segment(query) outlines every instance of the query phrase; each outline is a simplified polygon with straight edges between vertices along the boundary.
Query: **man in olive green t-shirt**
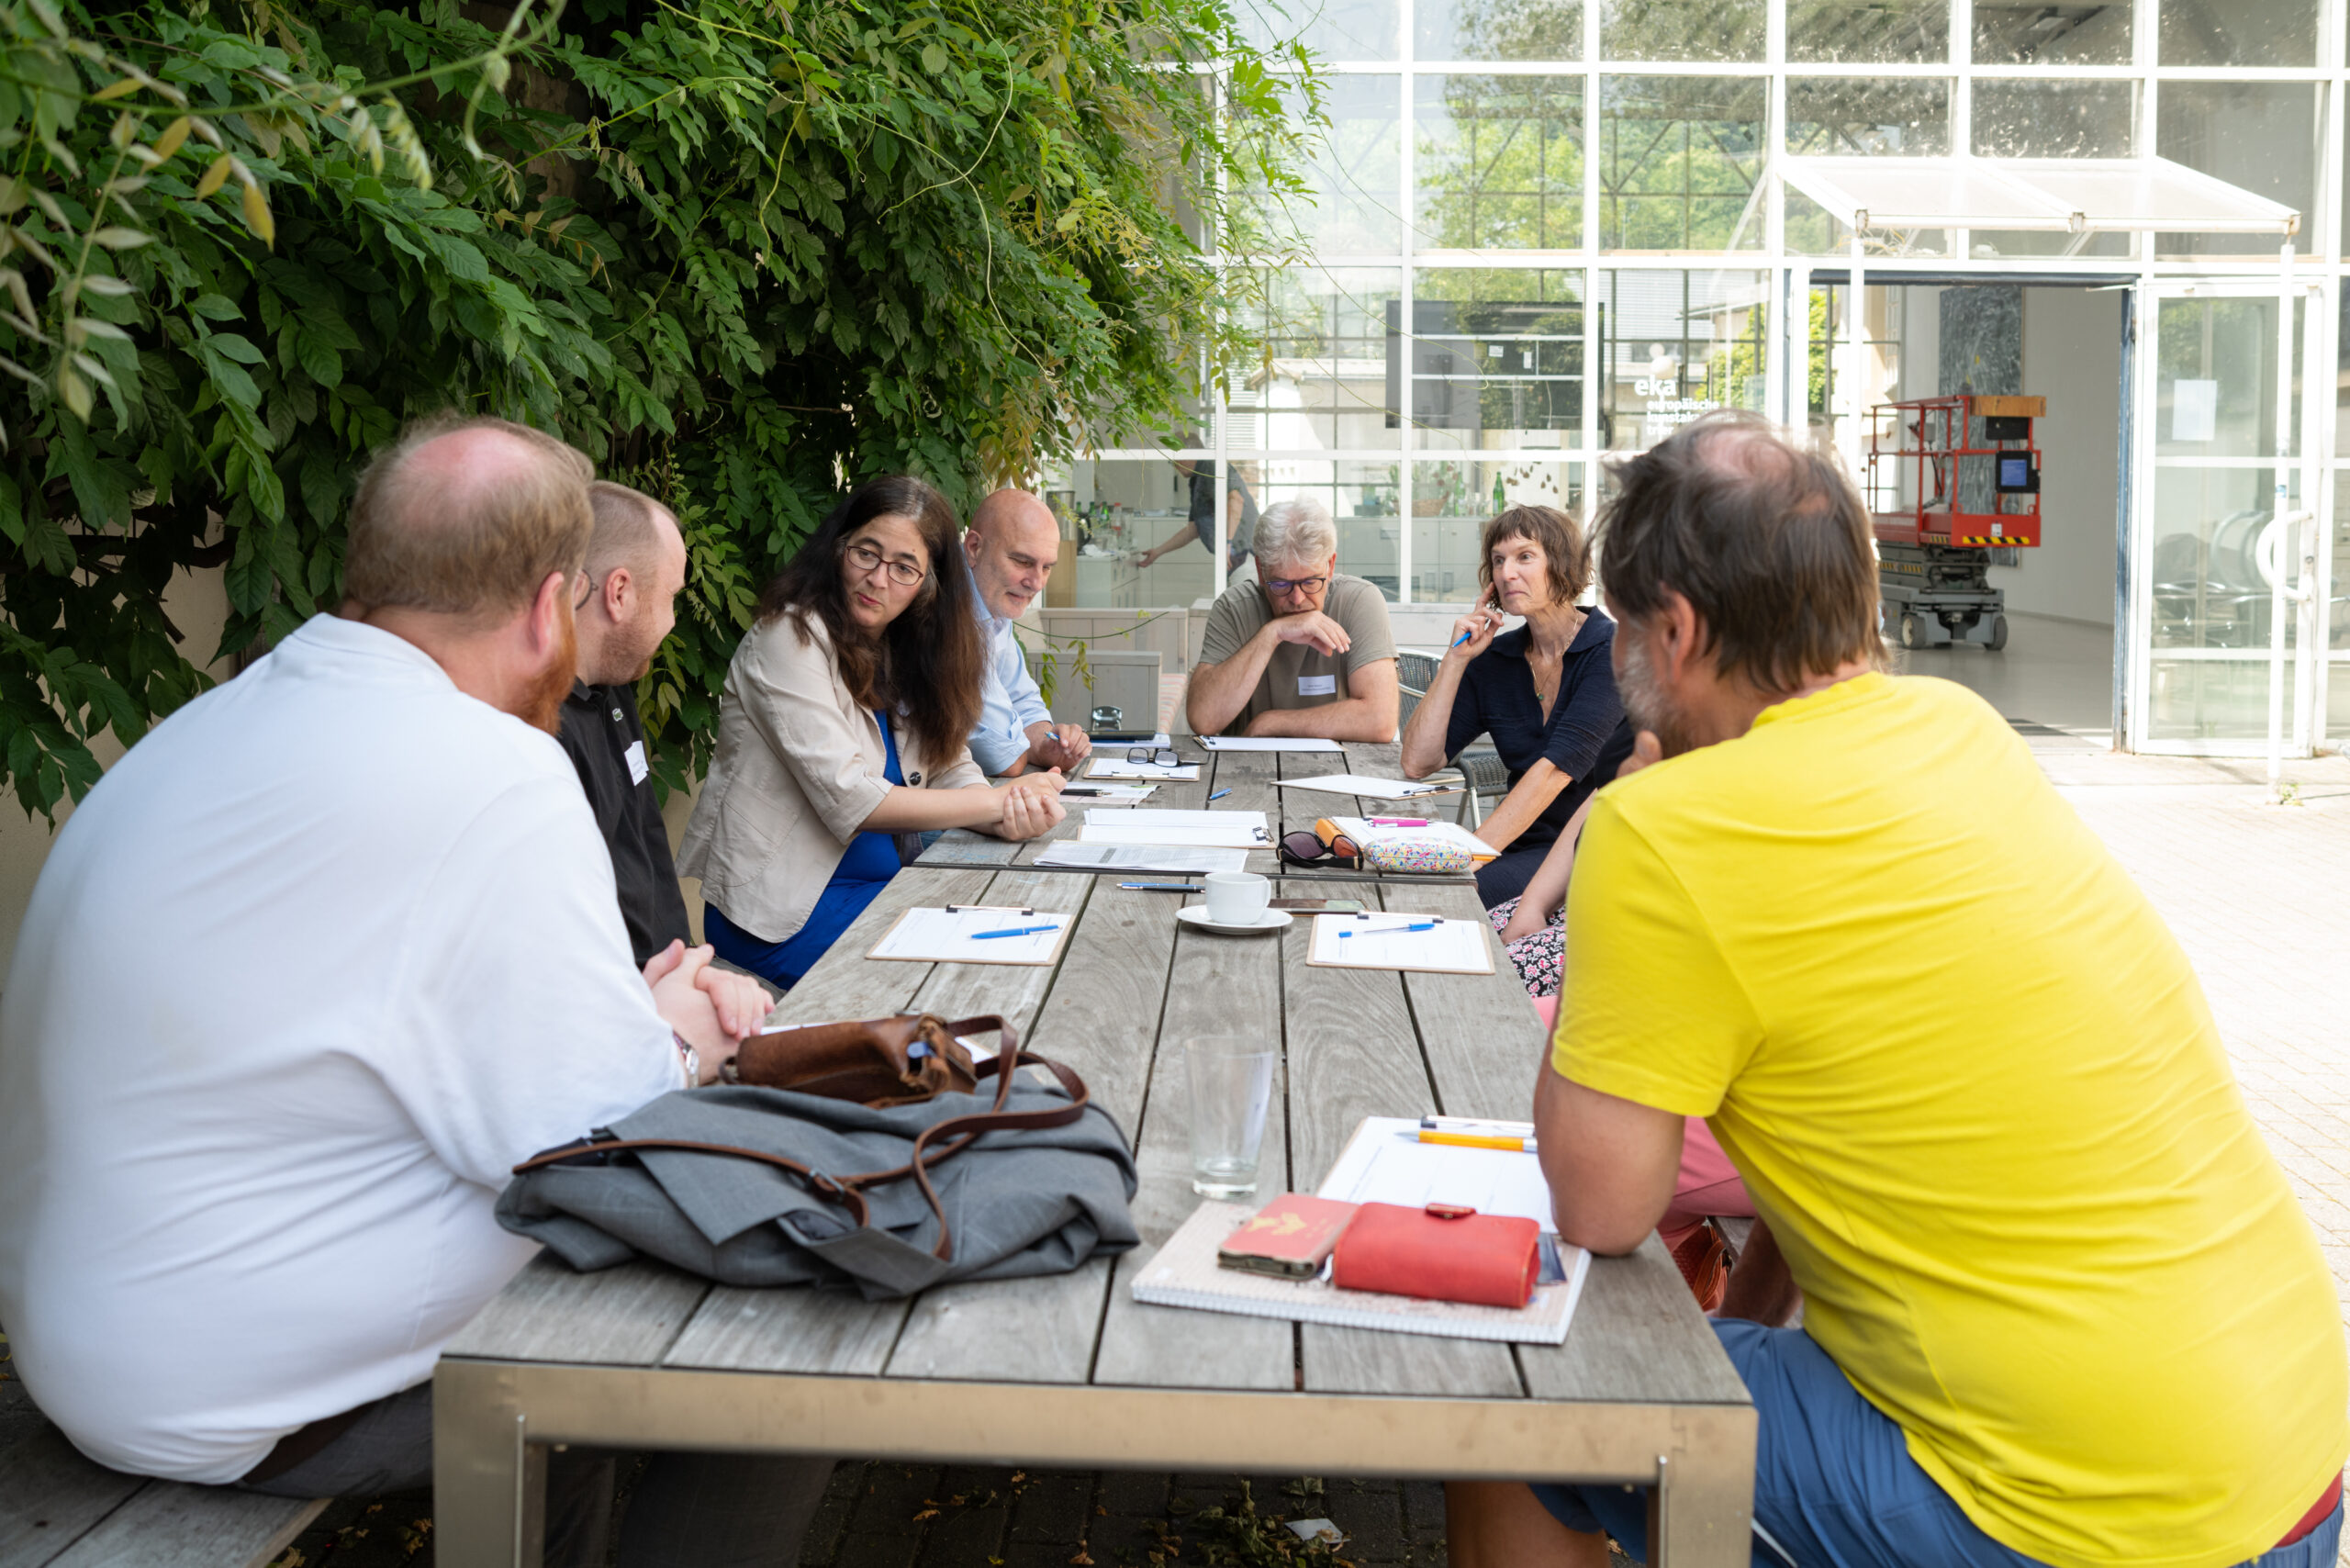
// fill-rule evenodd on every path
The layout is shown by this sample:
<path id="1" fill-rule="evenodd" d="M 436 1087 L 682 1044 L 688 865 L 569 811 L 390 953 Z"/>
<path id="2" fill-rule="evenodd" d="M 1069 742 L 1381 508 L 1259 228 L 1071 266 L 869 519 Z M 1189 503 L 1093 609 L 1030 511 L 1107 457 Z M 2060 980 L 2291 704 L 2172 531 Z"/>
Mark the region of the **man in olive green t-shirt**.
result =
<path id="1" fill-rule="evenodd" d="M 1388 742 L 1396 734 L 1399 706 L 1396 653 L 1383 598 L 1368 581 L 1336 573 L 1336 530 L 1326 509 L 1315 500 L 1284 501 L 1266 509 L 1256 523 L 1253 546 L 1259 580 L 1235 582 L 1214 603 L 1187 696 L 1186 714 L 1193 733 Z"/>

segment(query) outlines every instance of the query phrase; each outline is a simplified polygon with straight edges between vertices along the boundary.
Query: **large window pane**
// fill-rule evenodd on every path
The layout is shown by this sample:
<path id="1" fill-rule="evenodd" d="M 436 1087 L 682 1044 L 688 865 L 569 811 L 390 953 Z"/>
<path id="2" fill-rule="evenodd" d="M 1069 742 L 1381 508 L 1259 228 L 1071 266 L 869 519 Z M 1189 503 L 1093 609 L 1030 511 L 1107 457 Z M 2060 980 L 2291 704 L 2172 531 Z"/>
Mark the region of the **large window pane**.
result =
<path id="1" fill-rule="evenodd" d="M 1414 444 L 1428 450 L 1577 445 L 1583 417 L 1584 333 L 1581 272 L 1554 269 L 1428 269 L 1415 274 L 1414 327 L 1406 356 L 1399 306 L 1392 307 L 1388 360 L 1396 390 L 1408 357 Z"/>
<path id="2" fill-rule="evenodd" d="M 2034 0 L 1975 0 L 1973 9 L 1973 59 L 1983 64 L 2079 64 L 2124 65 L 2132 62 L 2132 7 L 2123 0 L 2102 4 L 2049 6 Z"/>
<path id="3" fill-rule="evenodd" d="M 2313 216 L 2316 208 L 2317 134 L 2323 87 L 2304 84 L 2164 82 L 2158 100 L 2156 150 L 2159 154 Z M 2251 235 L 2166 235 L 2158 238 L 2158 253 L 2168 256 L 2275 253 L 2279 237 Z"/>
<path id="4" fill-rule="evenodd" d="M 1271 242 L 1302 241 L 1311 252 L 1326 257 L 1348 254 L 1392 254 L 1401 250 L 1402 220 L 1398 207 L 1402 140 L 1400 75 L 1337 73 L 1324 77 L 1324 106 L 1330 124 L 1317 129 L 1311 162 L 1304 174 L 1308 190 L 1302 196 L 1259 190 L 1246 203 L 1245 223 L 1261 230 Z"/>
<path id="5" fill-rule="evenodd" d="M 1767 274 L 1737 270 L 1611 271 L 1601 274 L 1599 311 L 1602 375 L 1599 418 L 1601 447 L 1617 451 L 1643 451 L 1704 413 L 1723 406 L 1761 409 L 1764 401 Z"/>
<path id="6" fill-rule="evenodd" d="M 1415 55 L 1418 60 L 1578 61 L 1583 56 L 1582 0 L 1419 0 L 1415 8 Z"/>
<path id="7" fill-rule="evenodd" d="M 1762 0 L 1601 0 L 1602 54 L 1606 59 L 1645 62 L 1693 61 L 1760 62 L 1764 58 L 1766 13 Z"/>
<path id="8" fill-rule="evenodd" d="M 1610 76 L 1603 79 L 1600 121 L 1601 244 L 1606 249 L 1656 252 L 1760 249 L 1763 222 L 1754 196 L 1762 171 L 1766 89 L 1762 80 L 1721 77 Z"/>
<path id="9" fill-rule="evenodd" d="M 1790 60 L 1811 62 L 1937 62 L 1948 60 L 1949 0 L 1788 0 L 1787 48 Z"/>
<path id="10" fill-rule="evenodd" d="M 1415 601 L 1471 603 L 1478 597 L 1479 554 L 1484 524 L 1503 510 L 1517 505 L 1544 505 L 1565 510 L 1580 519 L 1583 498 L 1583 464 L 1518 458 L 1468 458 L 1419 463 L 1414 469 L 1413 565 Z"/>
<path id="11" fill-rule="evenodd" d="M 1316 269 L 1275 273 L 1263 281 L 1263 303 L 1250 323 L 1261 334 L 1259 362 L 1231 388 L 1226 444 L 1232 450 L 1315 451 L 1396 447 L 1400 438 L 1389 416 L 1385 356 L 1390 307 L 1399 295 L 1400 276 L 1392 269 Z"/>
<path id="12" fill-rule="evenodd" d="M 1237 7 L 1244 34 L 1259 48 L 1277 49 L 1294 41 L 1327 60 L 1356 62 L 1381 62 L 1399 59 L 1400 26 L 1397 0 L 1245 0 Z"/>
<path id="13" fill-rule="evenodd" d="M 1992 157 L 2118 158 L 2132 156 L 2138 88 L 2132 81 L 2045 80 L 1977 80 L 1973 86 L 1973 141 L 1975 153 Z M 2061 232 L 1975 230 L 1972 236 L 1973 254 L 1978 258 L 2067 254 L 2118 257 L 2131 254 L 2131 235 L 2103 232 L 2076 246 L 2077 237 Z"/>
<path id="14" fill-rule="evenodd" d="M 1846 156 L 1941 155 L 1949 151 L 1949 118 L 1952 84 L 1949 81 L 1841 77 L 1792 77 L 1788 82 L 1786 142 L 1789 153 Z M 1850 230 L 1791 185 L 1785 190 L 1787 250 L 1795 253 L 1840 254 L 1845 252 Z M 1941 230 L 1909 230 L 1870 235 L 1870 253 L 1942 253 L 1948 243 Z"/>
<path id="15" fill-rule="evenodd" d="M 1185 605 L 1214 590 L 1214 558 L 1190 522 L 1195 490 L 1210 507 L 1216 490 L 1214 457 L 1195 454 L 1191 458 L 1078 460 L 1071 464 L 1068 488 L 1047 487 L 1046 499 L 1063 521 L 1064 545 L 1044 596 L 1047 606 L 1133 609 L 1146 606 Z M 1136 564 L 1135 554 L 1172 538 L 1181 542 L 1146 570 Z M 1242 483 L 1253 495 L 1259 480 L 1255 464 L 1236 464 Z"/>
<path id="16" fill-rule="evenodd" d="M 2316 63 L 2317 6 L 2313 0 L 2161 0 L 2157 35 L 2159 63 L 2167 66 L 2311 67 Z"/>
<path id="17" fill-rule="evenodd" d="M 1417 245 L 1440 248 L 1577 248 L 1583 243 L 1583 85 L 1581 77 L 1455 75 L 1420 75 L 1416 85 Z"/>

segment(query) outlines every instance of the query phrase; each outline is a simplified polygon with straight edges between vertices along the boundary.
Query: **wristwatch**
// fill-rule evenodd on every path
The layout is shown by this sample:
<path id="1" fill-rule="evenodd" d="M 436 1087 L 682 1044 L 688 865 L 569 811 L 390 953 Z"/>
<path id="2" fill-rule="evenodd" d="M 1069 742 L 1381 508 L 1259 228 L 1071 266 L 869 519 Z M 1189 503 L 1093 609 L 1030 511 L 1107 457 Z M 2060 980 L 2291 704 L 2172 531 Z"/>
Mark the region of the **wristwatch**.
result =
<path id="1" fill-rule="evenodd" d="M 688 1089 L 699 1087 L 700 1083 L 699 1052 L 673 1027 L 673 1039 L 680 1055 L 685 1077 L 685 1087 Z"/>

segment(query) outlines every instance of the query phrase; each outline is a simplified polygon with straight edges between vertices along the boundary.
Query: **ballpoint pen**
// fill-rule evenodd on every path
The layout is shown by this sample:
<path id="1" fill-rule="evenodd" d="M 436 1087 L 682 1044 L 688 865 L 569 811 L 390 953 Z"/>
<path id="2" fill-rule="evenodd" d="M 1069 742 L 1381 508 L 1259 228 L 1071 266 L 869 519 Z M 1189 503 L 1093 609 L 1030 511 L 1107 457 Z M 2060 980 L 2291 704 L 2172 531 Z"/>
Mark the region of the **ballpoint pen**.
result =
<path id="1" fill-rule="evenodd" d="M 1198 885 L 1183 882 L 1170 883 L 1121 882 L 1116 885 L 1122 890 L 1165 891 L 1190 894 L 1203 890 Z"/>
<path id="2" fill-rule="evenodd" d="M 1002 929 L 973 934 L 972 939 L 986 939 L 1024 936 L 1059 930 L 1058 925 L 1037 925 L 1028 927 Z"/>
<path id="3" fill-rule="evenodd" d="M 1435 928 L 1442 923 L 1434 919 L 1427 922 L 1400 925 L 1372 927 L 1357 930 L 1345 930 L 1338 934 L 1341 939 L 1359 935 L 1382 934 L 1395 932 L 1418 932 Z"/>
<path id="4" fill-rule="evenodd" d="M 1384 817 L 1373 817 L 1367 820 L 1371 826 L 1423 826 L 1431 825 L 1429 819 L 1409 819 Z"/>
<path id="5" fill-rule="evenodd" d="M 1225 788 L 1214 792 L 1207 798 L 1209 804 L 1232 793 L 1232 788 Z"/>

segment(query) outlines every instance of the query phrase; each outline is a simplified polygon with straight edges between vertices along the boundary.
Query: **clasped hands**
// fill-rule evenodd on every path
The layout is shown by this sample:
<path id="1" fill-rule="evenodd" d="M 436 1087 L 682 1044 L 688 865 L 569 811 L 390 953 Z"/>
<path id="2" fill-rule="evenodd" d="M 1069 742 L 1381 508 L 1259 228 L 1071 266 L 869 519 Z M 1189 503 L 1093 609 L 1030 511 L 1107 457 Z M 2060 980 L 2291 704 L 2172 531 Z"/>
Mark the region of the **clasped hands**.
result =
<path id="1" fill-rule="evenodd" d="M 643 972 L 660 1016 L 699 1054 L 701 1083 L 714 1082 L 722 1065 L 733 1057 L 743 1039 L 760 1029 L 775 1001 L 755 978 L 714 967 L 714 949 L 707 945 L 689 948 L 680 940 L 674 940 L 646 964 Z"/>

